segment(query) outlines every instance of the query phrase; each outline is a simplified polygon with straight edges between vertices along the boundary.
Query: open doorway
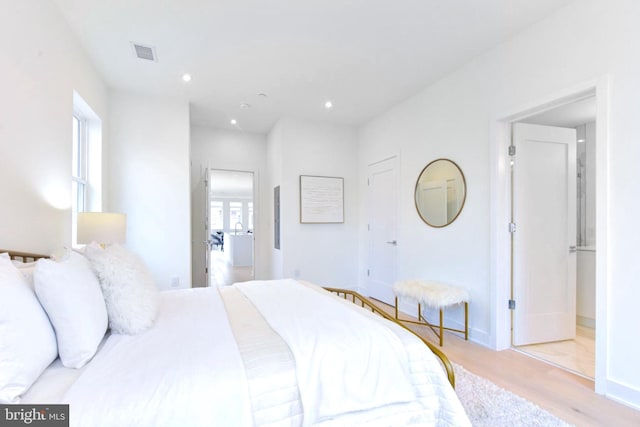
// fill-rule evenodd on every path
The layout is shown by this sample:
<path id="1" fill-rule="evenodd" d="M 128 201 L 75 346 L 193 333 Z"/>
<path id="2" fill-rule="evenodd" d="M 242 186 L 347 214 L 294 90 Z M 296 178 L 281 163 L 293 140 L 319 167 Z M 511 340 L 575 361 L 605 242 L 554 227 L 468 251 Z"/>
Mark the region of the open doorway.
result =
<path id="1" fill-rule="evenodd" d="M 516 349 L 589 378 L 595 379 L 596 259 L 596 96 L 589 96 L 519 120 L 513 124 L 512 191 L 512 222 L 514 226 L 512 253 L 512 294 L 515 306 L 512 319 L 512 344 Z"/>
<path id="2" fill-rule="evenodd" d="M 207 235 L 209 256 L 208 275 L 208 286 L 226 286 L 238 282 L 254 279 L 254 241 L 255 230 L 254 213 L 254 172 L 221 170 L 211 169 L 208 176 L 207 205 Z"/>

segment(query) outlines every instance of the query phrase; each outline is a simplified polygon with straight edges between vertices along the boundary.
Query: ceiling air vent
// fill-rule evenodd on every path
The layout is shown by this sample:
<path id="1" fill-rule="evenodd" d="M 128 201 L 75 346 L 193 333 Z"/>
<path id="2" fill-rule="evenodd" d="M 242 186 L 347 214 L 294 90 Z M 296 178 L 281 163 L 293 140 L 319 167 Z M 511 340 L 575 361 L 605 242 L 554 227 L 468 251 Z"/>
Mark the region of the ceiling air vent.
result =
<path id="1" fill-rule="evenodd" d="M 133 42 L 132 41 L 132 45 L 134 49 L 136 56 L 141 59 L 157 62 L 157 56 L 155 50 L 153 46 L 144 45 Z"/>

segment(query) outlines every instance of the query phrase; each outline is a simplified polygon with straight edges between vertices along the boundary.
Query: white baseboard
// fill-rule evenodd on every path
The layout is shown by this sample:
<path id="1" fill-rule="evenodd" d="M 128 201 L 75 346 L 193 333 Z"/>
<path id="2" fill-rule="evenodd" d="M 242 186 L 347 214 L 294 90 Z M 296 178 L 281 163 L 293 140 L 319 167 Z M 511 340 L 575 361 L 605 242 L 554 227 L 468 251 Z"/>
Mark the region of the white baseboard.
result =
<path id="1" fill-rule="evenodd" d="M 582 316 L 577 315 L 579 316 L 576 316 L 576 321 L 577 325 L 583 326 L 588 328 L 595 329 L 596 325 L 595 319 Z"/>
<path id="2" fill-rule="evenodd" d="M 631 387 L 621 383 L 611 380 L 607 380 L 606 392 L 605 394 L 608 398 L 637 410 L 640 410 L 640 390 Z"/>

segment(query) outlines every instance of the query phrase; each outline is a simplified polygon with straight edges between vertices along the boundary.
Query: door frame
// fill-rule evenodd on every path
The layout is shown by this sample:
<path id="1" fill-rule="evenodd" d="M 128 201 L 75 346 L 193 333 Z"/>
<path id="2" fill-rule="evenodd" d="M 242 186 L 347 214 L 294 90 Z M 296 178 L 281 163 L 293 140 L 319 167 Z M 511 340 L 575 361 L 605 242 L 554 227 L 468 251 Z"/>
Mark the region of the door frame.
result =
<path id="1" fill-rule="evenodd" d="M 490 274 L 492 286 L 491 293 L 491 327 L 494 332 L 492 346 L 496 351 L 511 348 L 511 312 L 508 307 L 511 290 L 511 235 L 508 229 L 510 219 L 511 199 L 510 162 L 508 148 L 511 143 L 511 124 L 532 115 L 591 96 L 596 96 L 596 274 L 596 352 L 595 391 L 599 394 L 607 394 L 606 368 L 607 364 L 607 339 L 608 319 L 607 315 L 608 265 L 608 213 L 609 157 L 608 152 L 609 106 L 609 77 L 605 76 L 547 96 L 501 114 L 497 114 L 490 124 L 490 162 L 491 194 L 490 215 L 492 219 L 490 248 L 491 258 Z"/>
<path id="2" fill-rule="evenodd" d="M 208 190 L 205 197 L 205 208 L 206 212 L 205 221 L 205 228 L 207 233 L 210 233 L 210 220 L 211 184 L 210 180 L 212 171 L 236 173 L 247 173 L 252 175 L 252 192 L 253 214 L 253 234 L 252 257 L 253 261 L 252 266 L 252 278 L 256 278 L 257 263 L 256 256 L 257 252 L 256 248 L 260 231 L 259 222 L 259 213 L 260 213 L 258 200 L 259 190 L 258 186 L 259 182 L 258 171 L 250 170 L 219 168 L 207 166 L 206 170 L 208 185 Z M 206 274 L 207 287 L 211 286 L 210 279 L 210 274 Z M 207 263 L 210 264 L 210 254 L 207 257 Z M 210 239 L 209 234 L 206 239 Z M 209 265 L 204 268 L 209 269 Z"/>

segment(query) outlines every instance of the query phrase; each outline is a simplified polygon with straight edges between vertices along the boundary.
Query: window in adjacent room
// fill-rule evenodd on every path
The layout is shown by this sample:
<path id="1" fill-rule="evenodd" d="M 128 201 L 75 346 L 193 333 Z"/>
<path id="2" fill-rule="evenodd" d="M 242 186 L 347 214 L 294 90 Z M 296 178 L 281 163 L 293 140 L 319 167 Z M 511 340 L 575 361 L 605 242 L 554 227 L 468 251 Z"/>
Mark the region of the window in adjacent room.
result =
<path id="1" fill-rule="evenodd" d="M 243 202 L 229 202 L 230 223 L 230 227 L 235 231 L 241 231 L 243 228 L 243 218 L 242 220 Z"/>
<path id="2" fill-rule="evenodd" d="M 72 169 L 71 173 L 72 195 L 72 242 L 75 246 L 77 240 L 77 213 L 85 211 L 102 211 L 102 205 L 102 132 L 101 120 L 79 94 L 74 91 L 73 102 L 72 131 Z"/>
<path id="3" fill-rule="evenodd" d="M 223 201 L 219 200 L 212 200 L 210 210 L 210 229 L 215 231 L 219 231 L 224 230 L 224 210 Z"/>

